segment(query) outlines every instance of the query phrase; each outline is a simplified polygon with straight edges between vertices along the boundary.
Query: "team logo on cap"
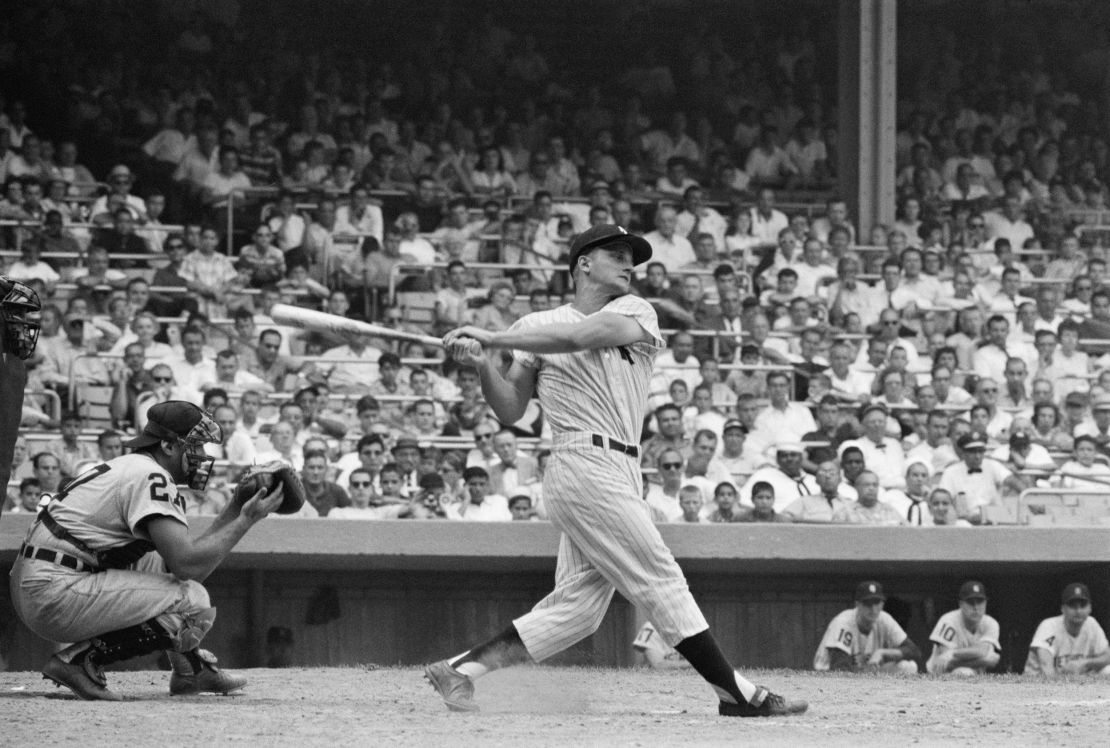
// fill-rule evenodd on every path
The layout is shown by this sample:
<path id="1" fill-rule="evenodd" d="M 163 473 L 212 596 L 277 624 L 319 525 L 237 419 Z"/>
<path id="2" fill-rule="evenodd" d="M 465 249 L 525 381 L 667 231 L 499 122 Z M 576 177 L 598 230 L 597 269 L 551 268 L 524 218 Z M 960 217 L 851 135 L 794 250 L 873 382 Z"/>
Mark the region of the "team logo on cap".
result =
<path id="1" fill-rule="evenodd" d="M 877 589 L 876 585 L 872 584 L 868 585 L 868 592 L 871 593 L 877 593 Z"/>
<path id="2" fill-rule="evenodd" d="M 976 585 L 972 585 L 969 591 L 972 593 L 982 593 L 982 589 L 979 585 L 975 584 Z"/>

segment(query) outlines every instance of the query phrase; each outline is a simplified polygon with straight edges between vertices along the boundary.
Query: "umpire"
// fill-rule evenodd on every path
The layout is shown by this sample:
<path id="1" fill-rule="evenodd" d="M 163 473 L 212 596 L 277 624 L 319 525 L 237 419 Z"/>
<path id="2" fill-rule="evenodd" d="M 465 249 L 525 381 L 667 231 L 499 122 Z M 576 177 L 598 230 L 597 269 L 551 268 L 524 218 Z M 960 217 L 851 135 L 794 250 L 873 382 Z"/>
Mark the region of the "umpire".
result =
<path id="1" fill-rule="evenodd" d="M 170 681 L 170 694 L 227 693 L 244 687 L 246 680 L 220 671 L 212 654 L 198 648 L 217 614 L 202 583 L 253 525 L 281 505 L 283 490 L 260 489 L 249 497 L 233 500 L 202 535 L 190 537 L 179 483 L 202 491 L 214 461 L 204 453 L 204 443 L 221 443 L 221 428 L 197 406 L 183 401 L 169 401 L 152 406 L 144 432 L 126 444 L 133 452 L 89 468 L 48 499 L 22 545 L 11 575 L 11 594 L 17 615 L 36 634 L 63 645 L 42 670 L 45 677 L 88 700 L 123 700 L 106 686 L 104 665 L 166 649 L 173 669 Z"/>

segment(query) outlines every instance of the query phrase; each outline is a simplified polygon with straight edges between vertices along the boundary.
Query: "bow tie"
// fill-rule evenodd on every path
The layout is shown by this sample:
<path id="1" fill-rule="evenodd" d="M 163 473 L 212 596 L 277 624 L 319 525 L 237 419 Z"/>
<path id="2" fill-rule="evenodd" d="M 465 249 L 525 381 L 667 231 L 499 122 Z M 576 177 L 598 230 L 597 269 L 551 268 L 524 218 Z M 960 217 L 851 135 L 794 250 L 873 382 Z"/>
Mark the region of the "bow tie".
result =
<path id="1" fill-rule="evenodd" d="M 886 446 L 886 445 L 882 443 L 878 443 L 873 445 L 875 449 L 881 450 L 885 450 Z"/>
<path id="2" fill-rule="evenodd" d="M 980 468 L 973 469 L 969 468 L 967 471 L 968 475 L 970 475 L 979 473 L 983 473 L 983 470 Z"/>

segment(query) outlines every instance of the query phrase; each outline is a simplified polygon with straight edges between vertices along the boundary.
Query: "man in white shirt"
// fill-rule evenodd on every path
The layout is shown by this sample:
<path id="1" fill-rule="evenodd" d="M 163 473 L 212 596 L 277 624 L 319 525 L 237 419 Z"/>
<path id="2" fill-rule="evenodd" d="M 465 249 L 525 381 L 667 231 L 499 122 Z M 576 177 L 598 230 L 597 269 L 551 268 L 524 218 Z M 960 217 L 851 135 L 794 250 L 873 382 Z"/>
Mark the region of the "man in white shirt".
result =
<path id="1" fill-rule="evenodd" d="M 841 452 L 848 447 L 853 446 L 858 447 L 862 452 L 867 469 L 879 475 L 880 485 L 884 488 L 903 488 L 905 484 L 905 456 L 900 442 L 886 435 L 888 411 L 880 405 L 871 405 L 864 409 L 861 418 L 863 433 L 861 438 L 843 442 L 840 446 Z"/>
<path id="2" fill-rule="evenodd" d="M 804 240 L 801 261 L 792 263 L 788 266 L 796 272 L 798 276 L 796 291 L 798 295 L 814 300 L 817 295 L 818 290 L 826 280 L 837 276 L 837 270 L 823 261 L 824 247 L 818 239 L 812 237 Z"/>
<path id="3" fill-rule="evenodd" d="M 246 390 L 253 390 L 263 393 L 273 393 L 273 387 L 258 377 L 241 368 L 238 355 L 233 351 L 229 349 L 217 354 L 215 365 L 215 378 L 200 381 L 200 387 L 201 393 L 215 387 L 223 389 L 229 394 L 239 394 Z"/>
<path id="4" fill-rule="evenodd" d="M 662 263 L 669 273 L 673 273 L 683 266 L 696 261 L 696 256 L 689 240 L 677 232 L 677 213 L 673 207 L 663 206 L 657 210 L 655 221 L 656 229 L 643 237 L 652 246 L 652 261 Z"/>
<path id="5" fill-rule="evenodd" d="M 481 467 L 469 467 L 464 470 L 463 477 L 466 492 L 463 501 L 457 505 L 449 505 L 446 510 L 447 518 L 453 520 L 490 522 L 495 521 L 512 521 L 512 514 L 508 508 L 508 501 L 504 496 L 489 493 L 489 473 Z"/>
<path id="6" fill-rule="evenodd" d="M 1006 362 L 1010 357 L 1006 349 L 1007 340 L 1009 333 L 1009 322 L 1002 315 L 994 315 L 987 321 L 987 340 L 972 352 L 972 365 L 975 375 L 982 378 L 988 378 L 1004 382 Z"/>
<path id="7" fill-rule="evenodd" d="M 865 401 L 870 399 L 873 376 L 851 367 L 853 361 L 851 348 L 846 343 L 840 342 L 832 346 L 829 353 L 830 367 L 825 372 L 829 377 L 831 387 L 835 396 L 848 400 Z"/>
<path id="8" fill-rule="evenodd" d="M 725 252 L 725 233 L 728 227 L 727 222 L 721 214 L 714 209 L 705 205 L 705 192 L 699 185 L 687 188 L 683 196 L 684 210 L 676 216 L 676 233 L 693 242 L 699 233 L 707 233 L 713 236 L 717 254 Z"/>
<path id="9" fill-rule="evenodd" d="M 181 334 L 183 353 L 181 357 L 172 359 L 168 362 L 173 368 L 177 384 L 179 388 L 190 393 L 195 393 L 195 397 L 190 395 L 186 399 L 199 401 L 201 386 L 207 382 L 214 382 L 217 378 L 214 360 L 205 359 L 206 336 L 202 329 L 188 326 Z"/>
<path id="10" fill-rule="evenodd" d="M 317 371 L 324 376 L 330 390 L 334 393 L 362 393 L 367 391 L 371 383 L 378 378 L 378 362 L 383 352 L 369 345 L 369 336 L 352 336 L 347 344 L 329 349 L 319 358 L 316 364 Z"/>
<path id="11" fill-rule="evenodd" d="M 1001 212 L 991 211 L 984 214 L 984 218 L 989 238 L 1007 238 L 1013 248 L 1020 248 L 1024 246 L 1025 241 L 1035 236 L 1033 228 L 1025 219 L 1024 212 L 1020 198 L 1013 195 L 1005 196 Z"/>
<path id="12" fill-rule="evenodd" d="M 751 231 L 752 235 L 760 240 L 760 244 L 773 245 L 777 243 L 780 232 L 784 229 L 789 228 L 789 220 L 785 214 L 774 208 L 775 200 L 774 190 L 767 188 L 762 188 L 758 193 L 756 205 L 750 211 L 752 224 Z"/>
<path id="13" fill-rule="evenodd" d="M 765 437 L 761 440 L 765 443 L 788 442 L 800 442 L 805 434 L 817 430 L 817 426 L 808 407 L 800 403 L 790 401 L 790 379 L 785 372 L 775 371 L 769 373 L 766 379 L 770 404 L 756 417 L 754 430 Z"/>
<path id="14" fill-rule="evenodd" d="M 776 512 L 781 512 L 802 496 L 808 496 L 819 492 L 819 487 L 814 477 L 802 469 L 803 449 L 800 443 L 783 442 L 777 445 L 775 451 L 776 465 L 763 467 L 755 471 L 740 489 L 740 501 L 743 506 L 752 507 L 752 491 L 755 484 L 764 481 L 771 484 L 774 489 L 774 508 Z"/>
<path id="15" fill-rule="evenodd" d="M 954 497 L 958 515 L 974 523 L 982 523 L 984 519 L 984 507 L 999 506 L 1004 490 L 1020 491 L 1021 485 L 1015 481 L 1011 472 L 1000 463 L 985 458 L 987 442 L 986 434 L 972 432 L 961 436 L 956 445 L 963 460 L 950 466 L 942 474 L 938 487 L 947 490 Z"/>

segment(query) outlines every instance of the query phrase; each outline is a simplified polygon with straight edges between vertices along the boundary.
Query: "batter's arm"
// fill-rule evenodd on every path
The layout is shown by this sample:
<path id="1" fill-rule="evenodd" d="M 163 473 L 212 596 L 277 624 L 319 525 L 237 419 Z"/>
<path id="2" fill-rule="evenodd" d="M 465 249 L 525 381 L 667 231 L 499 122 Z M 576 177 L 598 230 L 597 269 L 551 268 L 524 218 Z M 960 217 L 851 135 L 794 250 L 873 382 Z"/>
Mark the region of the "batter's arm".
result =
<path id="1" fill-rule="evenodd" d="M 449 332 L 444 339 L 445 346 L 450 350 L 452 344 L 461 342 L 468 338 L 478 341 L 484 348 L 517 350 L 537 354 L 571 353 L 602 348 L 613 348 L 641 342 L 654 343 L 654 337 L 631 317 L 613 312 L 599 312 L 577 322 L 567 323 L 560 322 L 498 332 L 493 332 L 470 326 L 465 327 Z"/>

